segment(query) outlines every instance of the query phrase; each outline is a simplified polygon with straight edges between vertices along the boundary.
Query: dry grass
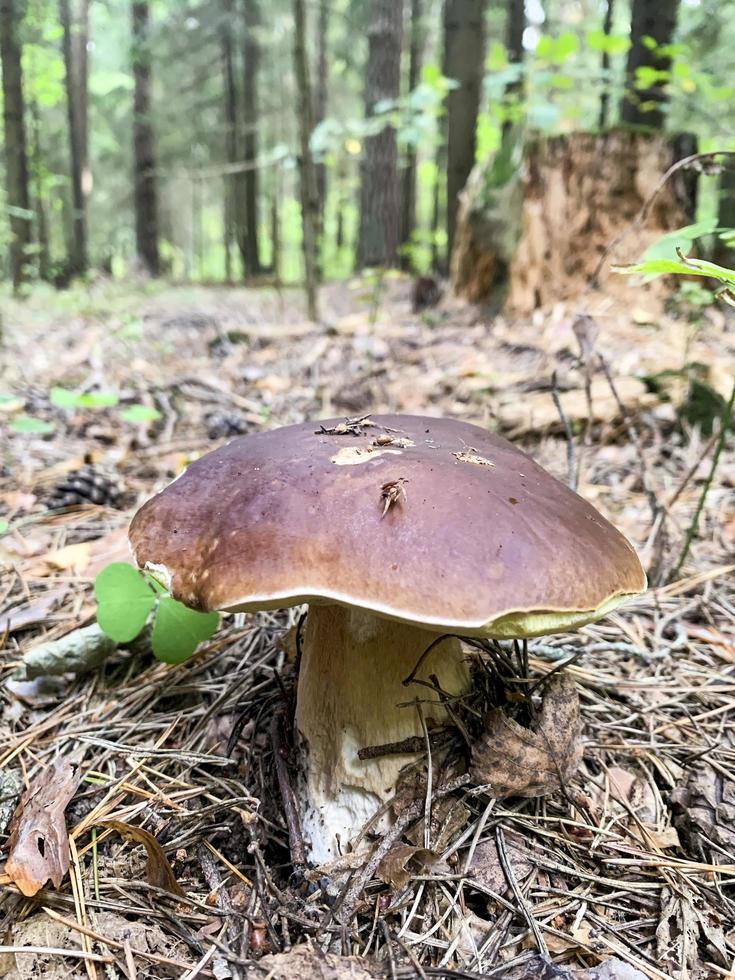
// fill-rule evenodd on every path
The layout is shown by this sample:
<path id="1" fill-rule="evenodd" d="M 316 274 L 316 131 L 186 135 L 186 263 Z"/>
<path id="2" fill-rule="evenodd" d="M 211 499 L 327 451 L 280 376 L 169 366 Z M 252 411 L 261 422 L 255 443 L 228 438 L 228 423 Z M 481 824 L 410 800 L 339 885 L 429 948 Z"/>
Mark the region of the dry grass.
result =
<path id="1" fill-rule="evenodd" d="M 0 511 L 17 527 L 1 540 L 0 610 L 17 615 L 57 590 L 59 603 L 26 628 L 7 632 L 1 654 L 0 829 L 4 803 L 59 755 L 81 763 L 86 776 L 66 814 L 74 849 L 71 873 L 60 888 L 29 902 L 4 882 L 0 894 L 5 943 L 41 949 L 0 960 L 9 977 L 122 977 L 268 975 L 256 958 L 310 939 L 325 950 L 375 957 L 384 976 L 522 976 L 538 953 L 581 968 L 617 956 L 649 977 L 728 977 L 735 961 L 735 745 L 731 720 L 735 702 L 735 516 L 731 443 L 707 497 L 699 534 L 680 575 L 596 626 L 529 646 L 532 681 L 574 656 L 568 670 L 578 683 L 584 724 L 584 764 L 562 793 L 540 800 L 496 800 L 442 772 L 439 756 L 432 760 L 433 811 L 429 842 L 437 857 L 415 866 L 409 883 L 395 889 L 357 869 L 342 888 L 294 877 L 273 758 L 272 718 L 292 710 L 293 660 L 280 642 L 299 611 L 233 618 L 188 664 L 174 668 L 155 663 L 144 647 L 120 650 L 92 674 L 6 686 L 27 648 L 92 620 L 91 578 L 135 505 L 175 474 L 188 455 L 211 447 L 214 412 L 236 414 L 243 428 L 380 408 L 430 410 L 481 421 L 503 418 L 503 406 L 558 368 L 572 387 L 581 375 L 548 325 L 518 324 L 514 350 L 502 322 L 491 331 L 468 310 L 456 310 L 423 325 L 407 315 L 406 286 L 397 283 L 376 323 L 370 324 L 353 297 L 336 288 L 327 298 L 337 331 L 306 329 L 290 299 L 236 292 L 169 292 L 151 297 L 90 295 L 85 309 L 51 316 L 15 306 L 7 328 L 8 388 L 25 399 L 28 411 L 55 421 L 52 438 L 4 434 Z M 663 582 L 677 561 L 705 476 L 707 439 L 677 425 L 669 409 L 626 402 L 629 420 L 611 418 L 592 427 L 588 447 L 576 446 L 581 491 L 631 536 Z M 124 510 L 88 507 L 62 515 L 45 512 L 42 497 L 86 453 L 125 484 Z M 115 411 L 60 413 L 45 398 L 50 384 L 96 384 L 158 406 L 163 418 L 149 430 L 122 426 Z M 161 844 L 187 899 L 182 901 L 147 883 L 145 850 L 104 825 L 112 820 L 149 830 Z M 568 464 L 550 393 L 551 421 L 521 436 L 537 458 L 563 478 Z M 704 330 L 706 342 L 735 364 L 731 327 L 714 319 Z M 77 568 L 53 568 L 48 555 L 83 541 L 92 549 Z M 601 343 L 613 368 L 625 361 L 625 341 L 610 334 Z M 143 336 L 125 339 L 136 309 L 143 309 Z M 422 819 L 427 804 L 419 784 L 411 816 Z M 251 335 L 246 344 L 226 336 L 235 328 Z"/>

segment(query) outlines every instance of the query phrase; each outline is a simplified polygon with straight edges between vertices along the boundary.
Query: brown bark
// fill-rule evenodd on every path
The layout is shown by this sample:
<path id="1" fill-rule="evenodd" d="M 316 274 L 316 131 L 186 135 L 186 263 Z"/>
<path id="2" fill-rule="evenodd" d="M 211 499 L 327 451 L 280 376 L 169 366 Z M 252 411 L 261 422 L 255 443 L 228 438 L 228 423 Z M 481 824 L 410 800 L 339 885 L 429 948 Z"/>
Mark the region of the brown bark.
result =
<path id="1" fill-rule="evenodd" d="M 317 59 L 317 81 L 315 97 L 314 125 L 316 126 L 326 118 L 327 112 L 328 90 L 328 43 L 330 0 L 319 0 L 317 35 L 318 54 Z M 319 204 L 320 234 L 323 232 L 324 212 L 326 201 L 326 167 L 324 163 L 317 163 L 316 168 L 316 179 Z"/>
<path id="2" fill-rule="evenodd" d="M 676 28 L 679 0 L 633 0 L 630 36 L 632 45 L 629 51 L 626 72 L 626 92 L 621 105 L 621 121 L 626 124 L 646 126 L 656 129 L 663 128 L 667 98 L 664 78 L 645 89 L 635 88 L 637 68 L 649 67 L 666 73 L 671 67 L 671 58 L 660 55 L 656 49 L 651 50 L 643 40 L 650 36 L 658 46 L 669 45 L 672 41 Z"/>
<path id="3" fill-rule="evenodd" d="M 380 132 L 365 139 L 361 173 L 361 193 L 360 222 L 356 262 L 357 268 L 396 266 L 400 236 L 400 195 L 396 135 L 393 127 L 386 125 Z M 368 34 L 368 56 L 365 87 L 365 108 L 367 117 L 373 116 L 376 104 L 383 100 L 396 100 L 400 94 L 400 65 L 402 38 L 402 0 L 371 0 Z"/>
<path id="4" fill-rule="evenodd" d="M 606 50 L 602 52 L 601 67 L 603 75 L 603 88 L 600 100 L 600 109 L 598 121 L 598 127 L 602 130 L 608 125 L 609 115 L 609 82 L 610 58 L 609 52 Z M 614 11 L 615 0 L 607 0 L 603 25 L 603 34 L 607 37 L 611 36 Z"/>
<path id="5" fill-rule="evenodd" d="M 484 55 L 484 0 L 446 0 L 444 11 L 444 74 L 459 84 L 447 96 L 447 225 L 448 255 L 452 255 L 459 197 L 475 162 L 477 120 Z"/>
<path id="6" fill-rule="evenodd" d="M 298 109 L 300 144 L 300 188 L 302 219 L 302 235 L 308 316 L 313 321 L 318 320 L 317 277 L 317 248 L 318 200 L 314 165 L 310 147 L 310 138 L 312 130 L 312 97 L 306 48 L 306 23 L 305 0 L 294 0 L 294 65 L 298 96 Z"/>
<path id="7" fill-rule="evenodd" d="M 243 140 L 243 159 L 248 168 L 244 174 L 245 214 L 245 234 L 241 246 L 243 264 L 246 274 L 257 275 L 261 270 L 259 254 L 258 187 L 258 171 L 256 166 L 258 145 L 258 92 L 260 53 L 258 34 L 261 22 L 259 0 L 244 0 L 244 35 Z"/>
<path id="8" fill-rule="evenodd" d="M 10 211 L 10 269 L 14 288 L 18 289 L 27 277 L 26 264 L 27 251 L 31 241 L 31 218 L 28 182 L 28 168 L 24 114 L 24 104 L 20 41 L 18 37 L 22 6 L 11 0 L 0 0 L 0 60 L 2 67 L 4 139 L 5 145 L 6 200 Z"/>
<path id="9" fill-rule="evenodd" d="M 718 190 L 719 203 L 718 208 L 718 223 L 721 228 L 735 230 L 735 157 L 725 157 L 719 179 Z M 715 248 L 715 260 L 720 263 L 731 268 L 735 267 L 735 243 L 731 244 L 718 239 Z"/>
<path id="10" fill-rule="evenodd" d="M 88 163 L 87 108 L 87 80 L 88 0 L 59 0 L 59 10 L 63 33 L 63 47 L 71 169 L 72 201 L 72 226 L 69 270 L 74 275 L 81 275 L 87 270 L 87 193 L 90 183 Z"/>
<path id="11" fill-rule="evenodd" d="M 137 255 L 150 275 L 157 276 L 160 272 L 160 261 L 158 247 L 158 229 L 157 188 L 155 172 L 155 138 L 150 116 L 151 108 L 152 61 L 149 45 L 149 0 L 133 0 L 131 7 L 132 19 L 132 66 L 134 82 L 133 115 L 134 197 Z"/>
<path id="12" fill-rule="evenodd" d="M 402 245 L 410 245 L 416 222 L 416 201 L 417 155 L 416 146 L 410 146 L 407 151 L 402 184 L 402 210 L 401 241 Z M 415 89 L 419 82 L 424 47 L 423 0 L 411 0 L 410 23 L 410 40 L 408 86 L 409 93 Z M 402 267 L 409 269 L 412 265 L 410 252 L 401 258 Z"/>
<path id="13" fill-rule="evenodd" d="M 38 246 L 38 273 L 40 280 L 49 281 L 51 268 L 47 210 L 45 195 L 43 157 L 41 142 L 41 126 L 39 106 L 36 100 L 32 98 L 29 106 L 32 123 L 31 132 L 31 170 L 34 193 L 34 206 L 36 218 L 36 234 Z"/>
<path id="14" fill-rule="evenodd" d="M 220 40 L 222 57 L 225 133 L 225 153 L 227 165 L 234 166 L 238 161 L 238 146 L 239 142 L 237 100 L 237 91 L 234 66 L 235 48 L 233 36 L 233 0 L 221 0 Z M 232 246 L 241 240 L 243 223 L 241 202 L 242 197 L 239 193 L 238 173 L 227 173 L 224 179 L 224 220 L 225 274 L 228 281 L 232 280 Z"/>
<path id="15" fill-rule="evenodd" d="M 525 6 L 524 0 L 508 0 L 507 7 L 506 38 L 506 47 L 509 64 L 523 64 L 523 37 L 526 25 Z M 506 99 L 512 101 L 523 96 L 523 79 L 519 78 L 508 85 L 506 89 Z M 503 126 L 503 135 L 507 139 L 511 130 L 511 123 L 508 119 Z"/>
<path id="16" fill-rule="evenodd" d="M 636 288 L 611 270 L 611 265 L 637 261 L 647 246 L 663 233 L 692 222 L 695 204 L 689 177 L 673 178 L 656 197 L 644 227 L 637 227 L 632 223 L 672 162 L 682 157 L 682 140 L 618 129 L 600 135 L 585 133 L 537 140 L 526 147 L 521 175 L 501 188 L 488 186 L 479 166 L 474 173 L 464 200 L 452 262 L 452 284 L 454 292 L 476 303 L 498 295 L 500 288 L 507 289 L 508 306 L 523 314 L 558 301 L 570 301 L 589 290 L 604 250 L 620 237 L 619 245 L 607 256 L 598 280 L 603 289 L 610 283 L 618 297 L 628 288 Z"/>

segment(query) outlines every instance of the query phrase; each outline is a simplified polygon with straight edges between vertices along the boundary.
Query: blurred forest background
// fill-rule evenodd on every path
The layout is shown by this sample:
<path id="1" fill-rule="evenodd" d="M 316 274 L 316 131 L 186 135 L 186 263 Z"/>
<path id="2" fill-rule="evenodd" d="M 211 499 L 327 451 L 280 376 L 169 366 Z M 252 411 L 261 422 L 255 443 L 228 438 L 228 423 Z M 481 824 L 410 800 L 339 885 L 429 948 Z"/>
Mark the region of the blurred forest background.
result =
<path id="1" fill-rule="evenodd" d="M 400 267 L 416 274 L 447 273 L 457 230 L 459 196 L 477 160 L 483 173 L 486 214 L 488 186 L 507 186 L 535 141 L 581 133 L 601 136 L 622 126 L 647 135 L 666 129 L 674 155 L 735 147 L 729 110 L 734 94 L 735 24 L 727 5 L 715 0 L 383 0 L 134 0 L 0 0 L 4 141 L 0 233 L 0 278 L 16 284 L 44 279 L 62 287 L 93 269 L 118 277 L 135 271 L 180 281 L 292 283 L 344 277 L 364 267 Z M 678 223 L 699 219 L 699 232 L 735 225 L 734 172 L 728 168 L 700 176 L 697 200 Z M 609 154 L 593 141 L 591 154 L 574 149 L 565 165 L 579 182 Z M 500 200 L 499 220 L 516 245 L 510 194 Z M 465 240 L 462 262 L 487 280 L 489 273 Z M 632 179 L 631 146 L 619 148 L 620 180 Z M 487 282 L 467 290 L 472 299 L 487 291 Z"/>

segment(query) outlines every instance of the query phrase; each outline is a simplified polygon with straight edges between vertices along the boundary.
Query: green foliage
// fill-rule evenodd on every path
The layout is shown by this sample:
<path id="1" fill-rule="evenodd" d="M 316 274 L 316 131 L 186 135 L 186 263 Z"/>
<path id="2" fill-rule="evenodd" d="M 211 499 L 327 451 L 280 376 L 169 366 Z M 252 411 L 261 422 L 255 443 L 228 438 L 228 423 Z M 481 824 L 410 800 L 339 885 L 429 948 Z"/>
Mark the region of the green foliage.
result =
<path id="1" fill-rule="evenodd" d="M 56 407 L 69 410 L 78 409 L 93 409 L 111 407 L 117 405 L 119 400 L 118 396 L 112 392 L 102 391 L 86 393 L 79 393 L 59 387 L 53 387 L 50 392 L 49 397 L 52 404 Z"/>
<path id="2" fill-rule="evenodd" d="M 152 647 L 157 659 L 167 663 L 176 664 L 183 662 L 191 656 L 199 644 L 209 638 L 217 628 L 220 619 L 216 613 L 202 613 L 189 609 L 169 596 L 164 596 L 159 599 L 152 635 Z"/>
<path id="3" fill-rule="evenodd" d="M 21 434 L 33 434 L 44 435 L 52 433 L 56 427 L 52 423 L 26 414 L 22 414 L 15 417 L 10 423 L 10 429 L 15 432 Z"/>
<path id="4" fill-rule="evenodd" d="M 713 234 L 717 229 L 717 219 L 713 217 L 681 228 L 661 236 L 657 241 L 647 248 L 642 257 L 642 261 L 647 262 L 662 259 L 675 259 L 677 255 L 677 249 L 686 252 L 690 250 L 694 242 L 701 237 Z"/>
<path id="5" fill-rule="evenodd" d="M 143 577 L 135 568 L 125 563 L 114 563 L 109 565 L 100 572 L 95 580 L 94 591 L 97 604 L 97 619 L 100 627 L 109 637 L 119 643 L 131 642 L 142 630 L 156 602 L 156 594 Z"/>
<path id="6" fill-rule="evenodd" d="M 723 284 L 727 290 L 735 290 L 735 271 L 705 260 L 686 258 L 682 255 L 679 259 L 656 259 L 645 261 L 629 266 L 615 267 L 614 271 L 624 274 L 636 274 L 656 277 L 662 275 L 692 275 L 715 279 Z"/>
<path id="7" fill-rule="evenodd" d="M 142 424 L 153 421 L 160 418 L 160 412 L 154 408 L 141 404 L 134 404 L 120 412 L 120 418 L 124 421 L 133 424 Z"/>
<path id="8" fill-rule="evenodd" d="M 126 563 L 112 563 L 102 570 L 95 580 L 94 591 L 97 604 L 97 620 L 100 627 L 109 637 L 119 643 L 131 642 L 144 629 L 153 613 L 153 624 L 151 638 L 153 653 L 161 661 L 174 664 L 183 662 L 192 655 L 199 644 L 209 638 L 217 630 L 219 618 L 217 613 L 201 613 L 190 609 L 164 593 L 162 587 L 151 576 L 145 575 Z"/>
<path id="9" fill-rule="evenodd" d="M 8 521 L 4 519 L 0 519 L 0 536 L 5 534 L 10 530 L 10 525 Z"/>

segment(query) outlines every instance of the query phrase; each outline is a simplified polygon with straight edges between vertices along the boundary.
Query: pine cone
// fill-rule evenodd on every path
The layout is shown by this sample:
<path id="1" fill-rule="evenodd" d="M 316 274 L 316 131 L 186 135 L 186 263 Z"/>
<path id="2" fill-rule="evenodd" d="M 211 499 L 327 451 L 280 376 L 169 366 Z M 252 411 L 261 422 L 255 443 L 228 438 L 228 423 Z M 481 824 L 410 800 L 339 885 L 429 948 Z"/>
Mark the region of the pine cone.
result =
<path id="1" fill-rule="evenodd" d="M 212 411 L 206 417 L 207 434 L 210 439 L 230 438 L 248 432 L 250 427 L 241 414 L 230 411 Z"/>
<path id="2" fill-rule="evenodd" d="M 120 487 L 112 480 L 88 465 L 78 469 L 70 472 L 54 488 L 46 499 L 45 506 L 49 509 L 60 509 L 91 504 L 94 505 L 116 507 L 120 499 Z"/>

